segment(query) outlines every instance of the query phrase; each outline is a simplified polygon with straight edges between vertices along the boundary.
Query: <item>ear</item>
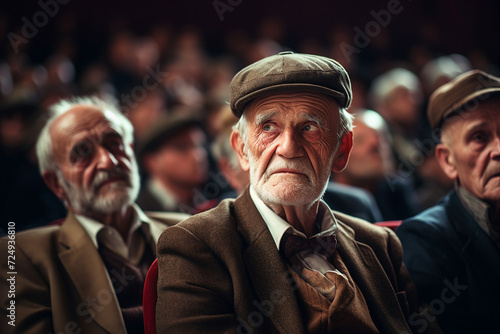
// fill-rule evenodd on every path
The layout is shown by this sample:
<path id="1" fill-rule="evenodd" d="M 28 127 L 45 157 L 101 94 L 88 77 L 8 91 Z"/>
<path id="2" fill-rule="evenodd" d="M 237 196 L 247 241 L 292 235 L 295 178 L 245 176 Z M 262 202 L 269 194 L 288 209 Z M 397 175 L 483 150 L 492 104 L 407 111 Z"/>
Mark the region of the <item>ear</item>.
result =
<path id="1" fill-rule="evenodd" d="M 230 140 L 231 145 L 233 149 L 236 153 L 241 167 L 243 171 L 249 171 L 249 162 L 247 154 L 245 147 L 246 146 L 240 134 L 237 130 L 234 130 L 231 135 Z"/>
<path id="2" fill-rule="evenodd" d="M 350 131 L 342 137 L 341 142 L 339 146 L 335 155 L 332 167 L 332 171 L 336 173 L 340 173 L 346 167 L 352 147 L 353 139 L 353 133 L 354 132 Z"/>
<path id="3" fill-rule="evenodd" d="M 454 157 L 452 153 L 449 148 L 445 144 L 439 143 L 441 144 L 436 145 L 435 152 L 436 157 L 439 164 L 445 173 L 450 179 L 454 180 L 458 178 L 458 173 L 456 167 L 456 162 Z"/>
<path id="4" fill-rule="evenodd" d="M 59 180 L 55 172 L 51 171 L 46 171 L 42 173 L 42 177 L 46 184 L 53 193 L 59 198 L 63 201 L 67 200 L 67 196 L 59 181 Z"/>

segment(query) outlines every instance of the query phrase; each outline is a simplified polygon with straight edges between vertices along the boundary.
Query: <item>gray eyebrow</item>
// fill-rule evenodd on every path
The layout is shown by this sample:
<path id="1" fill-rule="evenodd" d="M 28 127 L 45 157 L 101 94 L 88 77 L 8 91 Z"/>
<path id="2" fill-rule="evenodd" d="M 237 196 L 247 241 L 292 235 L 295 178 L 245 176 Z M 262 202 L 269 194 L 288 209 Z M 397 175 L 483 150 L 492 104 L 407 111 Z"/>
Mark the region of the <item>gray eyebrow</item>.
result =
<path id="1" fill-rule="evenodd" d="M 256 116 L 255 123 L 256 125 L 260 125 L 266 122 L 270 119 L 274 117 L 277 113 L 275 110 L 274 112 L 264 113 L 260 114 Z M 314 123 L 321 127 L 325 126 L 324 125 L 324 122 L 320 117 L 306 113 L 301 113 L 301 118 L 307 121 L 313 122 Z"/>
<path id="2" fill-rule="evenodd" d="M 319 117 L 310 114 L 304 113 L 302 113 L 301 116 L 304 119 L 311 122 L 315 123 L 321 127 L 325 126 L 323 120 Z"/>
<path id="3" fill-rule="evenodd" d="M 255 123 L 256 125 L 260 125 L 266 122 L 270 119 L 275 116 L 277 112 L 273 111 L 275 112 L 263 113 L 256 116 Z"/>

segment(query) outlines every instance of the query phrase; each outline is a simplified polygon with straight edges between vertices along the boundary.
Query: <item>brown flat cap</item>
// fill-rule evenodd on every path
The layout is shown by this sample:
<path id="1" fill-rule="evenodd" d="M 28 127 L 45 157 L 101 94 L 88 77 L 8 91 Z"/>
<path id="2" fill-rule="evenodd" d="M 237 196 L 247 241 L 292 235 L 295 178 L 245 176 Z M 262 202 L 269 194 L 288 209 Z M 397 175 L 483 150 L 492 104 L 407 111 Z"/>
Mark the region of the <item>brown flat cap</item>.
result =
<path id="1" fill-rule="evenodd" d="M 175 113 L 162 117 L 159 121 L 155 123 L 144 137 L 137 140 L 137 145 L 136 152 L 138 159 L 142 159 L 145 154 L 156 151 L 159 148 L 170 138 L 190 127 L 198 127 L 204 129 L 201 121 L 198 117 L 190 115 L 186 115 L 178 113 Z"/>
<path id="2" fill-rule="evenodd" d="M 237 117 L 241 116 L 246 105 L 252 100 L 264 93 L 294 89 L 307 90 L 332 96 L 337 102 L 339 107 L 348 108 L 352 99 L 350 79 L 345 69 L 336 60 L 321 56 L 295 53 L 287 51 L 260 60 L 246 67 L 236 74 L 231 83 L 231 90 L 230 105 L 233 112 Z"/>
<path id="3" fill-rule="evenodd" d="M 433 129 L 441 127 L 443 120 L 453 112 L 462 109 L 466 110 L 468 105 L 473 108 L 482 100 L 487 99 L 487 95 L 493 93 L 500 92 L 500 78 L 488 74 L 479 70 L 472 70 L 461 75 L 436 89 L 429 99 L 427 114 L 430 124 Z"/>

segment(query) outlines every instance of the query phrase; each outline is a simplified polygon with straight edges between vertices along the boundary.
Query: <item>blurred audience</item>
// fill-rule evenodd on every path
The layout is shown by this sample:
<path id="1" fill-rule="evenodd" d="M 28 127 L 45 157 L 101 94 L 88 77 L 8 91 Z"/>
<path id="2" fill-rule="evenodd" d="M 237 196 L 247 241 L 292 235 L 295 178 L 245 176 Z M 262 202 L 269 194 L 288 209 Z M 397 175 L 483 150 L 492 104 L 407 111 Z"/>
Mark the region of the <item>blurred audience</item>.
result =
<path id="1" fill-rule="evenodd" d="M 471 65 L 469 60 L 463 56 L 458 54 L 453 54 L 448 56 L 441 56 L 427 62 L 423 68 L 420 75 L 422 79 L 424 91 L 427 98 L 439 87 L 463 73 L 472 69 Z"/>
<path id="2" fill-rule="evenodd" d="M 420 123 L 420 118 L 423 95 L 422 89 L 419 78 L 415 74 L 408 70 L 403 68 L 395 68 L 386 72 L 375 78 L 371 86 L 369 93 L 370 102 L 372 106 L 384 119 L 388 125 L 388 130 L 392 138 L 392 144 L 396 155 L 396 159 L 402 162 L 411 161 L 417 149 L 414 142 L 419 136 L 418 132 L 422 130 L 422 126 Z"/>
<path id="3" fill-rule="evenodd" d="M 163 118 L 169 114 L 167 98 L 164 91 L 160 88 L 156 88 L 151 90 L 143 90 L 139 98 L 135 98 L 133 93 L 127 96 L 127 99 L 123 101 L 123 106 L 122 108 L 124 112 L 130 120 L 134 127 L 134 134 L 137 141 L 140 142 L 148 136 L 152 128 Z"/>
<path id="4" fill-rule="evenodd" d="M 353 148 L 351 152 L 348 165 L 341 173 L 335 174 L 334 180 L 339 183 L 359 187 L 369 191 L 375 198 L 384 220 L 400 220 L 419 212 L 419 206 L 415 191 L 408 179 L 399 175 L 392 156 L 388 126 L 382 117 L 374 111 L 361 109 L 354 112 Z"/>
<path id="5" fill-rule="evenodd" d="M 437 140 L 436 134 L 432 133 L 423 111 L 425 107 L 424 98 L 428 92 L 424 89 L 433 89 L 429 86 L 449 79 L 452 74 L 457 75 L 460 67 L 456 62 L 464 60 L 455 54 L 456 63 L 450 59 L 446 60 L 442 57 L 426 64 L 422 73 L 426 74 L 423 86 L 421 79 L 411 71 L 404 68 L 395 68 L 381 74 L 373 81 L 369 93 L 370 102 L 387 123 L 387 131 L 392 139 L 390 144 L 394 158 L 394 163 L 393 167 L 398 176 L 395 182 L 402 177 L 409 188 L 407 193 L 412 193 L 411 197 L 416 197 L 416 201 L 408 202 L 415 208 L 410 213 L 433 205 L 448 192 L 451 186 L 451 181 L 446 177 L 438 166 L 433 153 Z M 432 67 L 441 68 L 441 75 L 427 69 Z"/>
<path id="6" fill-rule="evenodd" d="M 5 101 L 0 108 L 0 181 L 1 186 L 0 201 L 0 218 L 4 223 L 12 221 L 16 223 L 16 230 L 20 231 L 29 228 L 45 225 L 66 215 L 66 210 L 60 201 L 49 189 L 43 181 L 40 175 L 34 149 L 37 135 L 40 129 L 40 123 L 41 119 L 38 107 L 35 102 L 26 101 Z"/>
<path id="7" fill-rule="evenodd" d="M 217 120 L 220 125 L 220 129 L 211 147 L 214 157 L 217 162 L 217 166 L 220 171 L 227 180 L 231 188 L 226 192 L 220 195 L 219 199 L 222 200 L 226 198 L 235 198 L 244 191 L 249 182 L 249 173 L 242 170 L 236 152 L 231 148 L 230 139 L 233 128 L 233 126 L 239 121 L 232 112 L 230 106 L 226 105 L 219 114 Z"/>
<path id="8" fill-rule="evenodd" d="M 206 147 L 206 135 L 202 127 L 202 123 L 196 117 L 176 114 L 172 114 L 161 120 L 150 129 L 147 135 L 138 146 L 138 153 L 141 164 L 147 175 L 147 179 L 140 192 L 137 202 L 144 210 L 155 211 L 163 211 L 193 213 L 197 212 L 206 199 L 202 192 L 196 190 L 208 180 L 209 165 L 208 154 Z"/>
<path id="9" fill-rule="evenodd" d="M 2 205 L 8 208 L 8 220 L 18 220 L 18 226 L 44 225 L 66 211 L 52 208 L 53 195 L 48 192 L 40 176 L 33 172 L 36 161 L 33 150 L 25 147 L 13 155 L 3 156 L 6 151 L 12 151 L 8 140 L 18 140 L 33 145 L 33 140 L 40 128 L 39 122 L 45 118 L 48 106 L 62 99 L 77 95 L 114 96 L 134 126 L 138 145 L 163 118 L 171 114 L 185 114 L 194 109 L 202 109 L 203 128 L 207 135 L 206 147 L 217 137 L 222 126 L 218 122 L 218 114 L 227 100 L 230 80 L 240 68 L 261 58 L 285 50 L 332 56 L 337 59 L 352 73 L 353 102 L 351 110 L 371 108 L 378 111 L 386 120 L 392 140 L 390 144 L 395 157 L 393 173 L 406 180 L 414 196 L 418 197 L 418 207 L 425 208 L 434 205 L 449 189 L 451 182 L 442 172 L 434 158 L 435 134 L 431 133 L 423 112 L 426 97 L 439 85 L 468 69 L 473 62 L 476 67 L 498 72 L 498 66 L 484 50 L 474 49 L 464 55 L 452 54 L 446 55 L 440 48 L 443 37 L 433 23 L 425 23 L 417 32 L 415 42 L 405 48 L 395 44 L 398 33 L 386 28 L 361 48 L 356 43 L 356 33 L 350 25 L 333 23 L 324 36 L 296 35 L 289 30 L 288 22 L 278 17 L 267 16 L 257 21 L 252 29 L 228 29 L 215 39 L 208 38 L 203 28 L 193 24 L 177 27 L 169 23 L 153 24 L 146 29 L 138 29 L 124 19 L 111 18 L 97 38 L 88 39 L 88 31 L 80 29 L 77 13 L 68 11 L 54 18 L 54 24 L 45 27 L 43 31 L 57 30 L 45 45 L 43 36 L 18 45 L 18 50 L 14 50 L 7 40 L 0 44 L 4 51 L 0 58 L 0 106 L 6 107 L 14 101 L 33 104 L 37 107 L 32 118 L 27 119 L 4 112 L 0 115 L 2 127 L 1 151 L 2 155 L 2 169 L 9 173 L 2 180 L 2 189 L 7 189 L 6 201 Z M 203 195 L 216 183 L 218 190 L 211 191 L 207 199 L 217 198 L 230 187 L 219 180 L 220 172 L 209 151 L 209 175 L 200 190 Z M 22 212 L 16 208 L 31 207 L 31 211 Z M 17 185 L 12 179 L 23 179 Z M 52 197 L 51 201 L 46 199 L 44 193 Z"/>

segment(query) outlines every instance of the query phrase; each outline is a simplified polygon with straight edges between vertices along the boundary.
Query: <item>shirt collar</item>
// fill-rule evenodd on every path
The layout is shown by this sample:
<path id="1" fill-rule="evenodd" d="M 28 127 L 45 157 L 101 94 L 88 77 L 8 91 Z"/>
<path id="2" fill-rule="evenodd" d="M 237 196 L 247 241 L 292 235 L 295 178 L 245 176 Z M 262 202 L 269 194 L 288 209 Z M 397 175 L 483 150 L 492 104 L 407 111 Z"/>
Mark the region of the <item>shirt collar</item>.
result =
<path id="1" fill-rule="evenodd" d="M 128 241 L 130 241 L 131 237 L 135 231 L 139 229 L 142 225 L 142 223 L 148 224 L 152 236 L 156 241 L 161 233 L 161 230 L 159 234 L 156 227 L 140 208 L 135 204 L 132 204 L 133 212 L 132 222 L 128 237 Z M 97 236 L 100 230 L 106 226 L 104 224 L 93 219 L 89 217 L 78 214 L 75 214 L 74 216 L 84 229 L 86 231 L 96 248 L 98 247 Z"/>
<path id="2" fill-rule="evenodd" d="M 469 213 L 482 229 L 491 237 L 497 239 L 497 233 L 492 229 L 488 214 L 490 207 L 487 203 L 478 198 L 467 191 L 462 187 L 456 183 L 455 188 L 461 202 Z"/>
<path id="3" fill-rule="evenodd" d="M 250 185 L 250 196 L 256 207 L 262 217 L 268 228 L 279 251 L 280 242 L 283 236 L 287 232 L 307 238 L 305 234 L 297 230 L 268 207 L 259 197 L 255 190 Z M 317 221 L 321 220 L 320 232 L 313 236 L 314 237 L 325 236 L 335 234 L 337 228 L 337 224 L 336 220 L 327 204 L 321 200 L 320 203 L 317 216 Z"/>
<path id="4" fill-rule="evenodd" d="M 151 178 L 147 183 L 148 189 L 155 198 L 159 201 L 163 208 L 167 211 L 177 211 L 178 201 L 174 194 L 164 187 L 159 180 L 155 178 Z"/>

